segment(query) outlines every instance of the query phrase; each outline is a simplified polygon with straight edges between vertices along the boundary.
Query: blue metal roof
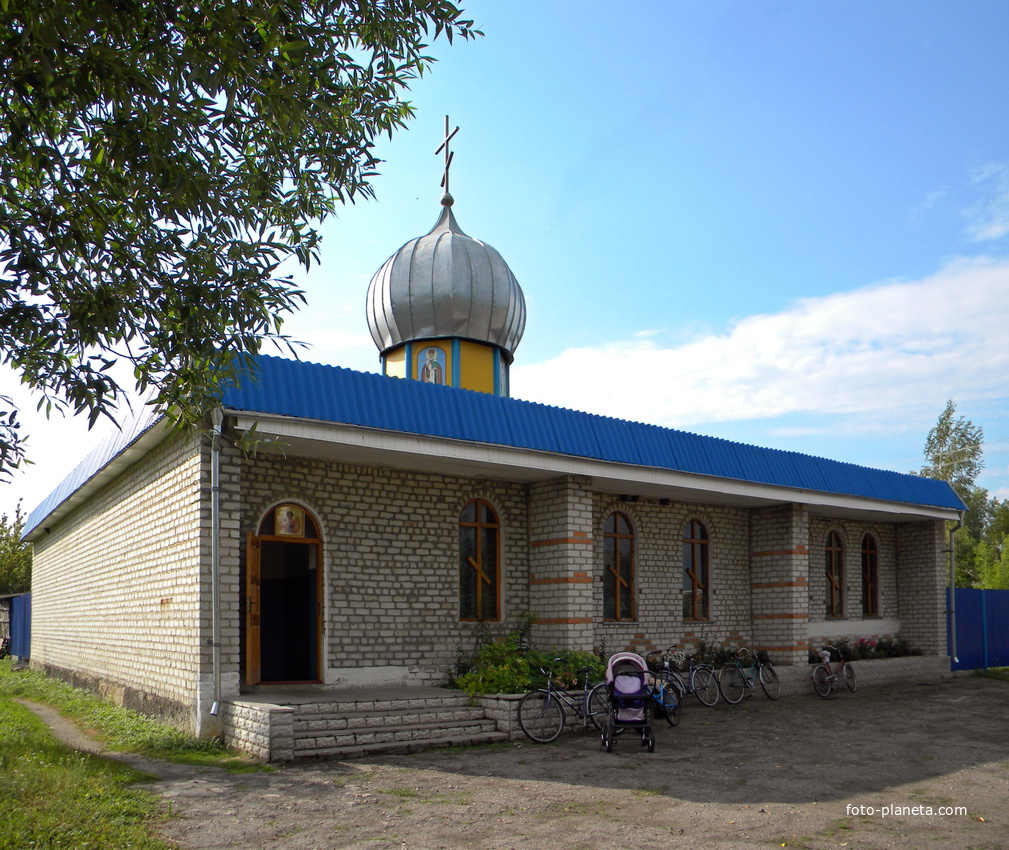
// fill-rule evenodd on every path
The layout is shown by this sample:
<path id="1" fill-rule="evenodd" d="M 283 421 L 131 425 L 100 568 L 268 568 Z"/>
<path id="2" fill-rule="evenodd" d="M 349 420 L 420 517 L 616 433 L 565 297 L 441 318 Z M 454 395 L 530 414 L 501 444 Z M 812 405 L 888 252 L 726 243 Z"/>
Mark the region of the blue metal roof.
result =
<path id="1" fill-rule="evenodd" d="M 335 367 L 263 355 L 255 359 L 258 375 L 241 377 L 239 385 L 225 390 L 222 400 L 225 409 L 294 417 L 545 452 L 769 485 L 961 511 L 967 509 L 947 482 L 773 449 L 768 449 L 690 433 L 529 402 Z"/>

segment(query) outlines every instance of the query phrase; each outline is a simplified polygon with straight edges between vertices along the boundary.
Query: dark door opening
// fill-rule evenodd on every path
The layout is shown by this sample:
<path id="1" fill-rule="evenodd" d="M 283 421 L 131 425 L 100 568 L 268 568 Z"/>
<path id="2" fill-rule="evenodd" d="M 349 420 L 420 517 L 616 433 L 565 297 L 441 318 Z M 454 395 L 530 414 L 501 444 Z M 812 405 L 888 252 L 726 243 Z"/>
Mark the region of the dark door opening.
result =
<path id="1" fill-rule="evenodd" d="M 260 561 L 259 629 L 261 669 L 260 682 L 319 682 L 319 547 L 313 543 L 261 540 Z"/>

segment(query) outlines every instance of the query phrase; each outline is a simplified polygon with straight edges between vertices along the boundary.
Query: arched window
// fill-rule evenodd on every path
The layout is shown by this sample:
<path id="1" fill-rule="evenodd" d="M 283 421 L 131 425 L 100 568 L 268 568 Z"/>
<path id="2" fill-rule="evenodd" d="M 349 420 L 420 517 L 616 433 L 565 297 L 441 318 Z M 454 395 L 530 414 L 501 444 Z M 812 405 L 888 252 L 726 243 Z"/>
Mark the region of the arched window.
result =
<path id="1" fill-rule="evenodd" d="M 604 571 L 603 575 L 604 595 L 604 619 L 618 621 L 635 619 L 634 588 L 634 538 L 629 520 L 624 514 L 616 512 L 607 517 L 604 526 Z"/>
<path id="2" fill-rule="evenodd" d="M 879 616 L 878 566 L 878 550 L 876 542 L 872 535 L 867 535 L 863 538 L 861 548 L 862 580 L 862 608 L 863 616 Z"/>
<path id="3" fill-rule="evenodd" d="M 459 524 L 460 554 L 459 566 L 460 588 L 460 620 L 492 621 L 500 619 L 500 582 L 499 571 L 500 553 L 499 520 L 494 510 L 488 502 L 478 499 L 467 504 L 462 511 Z"/>
<path id="4" fill-rule="evenodd" d="M 825 597 L 827 617 L 843 617 L 843 547 L 840 535 L 833 531 L 829 533 L 825 548 L 825 569 L 827 585 Z"/>
<path id="5" fill-rule="evenodd" d="M 705 620 L 709 618 L 709 545 L 708 534 L 704 525 L 698 520 L 692 519 L 684 527 L 682 545 L 683 569 L 683 616 L 685 620 Z"/>

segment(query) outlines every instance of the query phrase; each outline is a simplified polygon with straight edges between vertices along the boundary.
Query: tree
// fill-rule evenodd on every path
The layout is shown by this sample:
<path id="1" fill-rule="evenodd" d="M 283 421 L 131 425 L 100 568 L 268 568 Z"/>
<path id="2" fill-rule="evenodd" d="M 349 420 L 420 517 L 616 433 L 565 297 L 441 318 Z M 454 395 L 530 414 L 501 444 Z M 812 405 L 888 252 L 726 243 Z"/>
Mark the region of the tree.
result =
<path id="1" fill-rule="evenodd" d="M 976 577 L 973 586 L 989 589 L 1009 589 L 1009 501 L 992 499 L 988 507 L 988 519 L 985 525 L 982 536 L 974 551 L 974 570 Z"/>
<path id="2" fill-rule="evenodd" d="M 988 550 L 979 547 L 991 510 L 987 491 L 975 485 L 975 479 L 984 467 L 983 452 L 983 429 L 962 416 L 955 418 L 956 408 L 954 400 L 949 400 L 934 426 L 927 435 L 924 450 L 925 462 L 920 475 L 948 481 L 967 508 L 962 526 L 955 532 L 956 566 L 956 581 L 958 586 L 974 586 L 980 579 L 987 565 Z"/>
<path id="3" fill-rule="evenodd" d="M 984 467 L 983 452 L 983 429 L 961 416 L 954 420 L 956 408 L 954 400 L 949 400 L 937 423 L 927 435 L 924 452 L 926 464 L 921 471 L 922 476 L 941 479 L 950 483 L 961 499 L 966 501 L 978 475 Z"/>
<path id="4" fill-rule="evenodd" d="M 21 537 L 26 520 L 21 511 L 20 500 L 15 508 L 15 516 L 10 520 L 6 513 L 0 514 L 0 594 L 22 593 L 30 591 L 31 583 L 32 550 L 30 544 L 21 541 Z"/>
<path id="5" fill-rule="evenodd" d="M 430 64 L 425 39 L 480 34 L 449 0 L 200 0 L 184 4 L 155 0 L 4 0 L 0 7 L 0 355 L 40 396 L 39 407 L 114 419 L 116 401 L 132 388 L 184 425 L 200 423 L 237 353 L 259 351 L 264 338 L 290 345 L 280 326 L 305 298 L 277 268 L 291 256 L 307 268 L 317 257 L 317 224 L 341 203 L 372 194 L 375 139 L 403 127 L 413 110 L 401 95 Z M 0 478 L 25 459 L 12 401 L 0 395 Z M 112 365 L 124 361 L 132 367 L 134 388 L 113 378 Z"/>

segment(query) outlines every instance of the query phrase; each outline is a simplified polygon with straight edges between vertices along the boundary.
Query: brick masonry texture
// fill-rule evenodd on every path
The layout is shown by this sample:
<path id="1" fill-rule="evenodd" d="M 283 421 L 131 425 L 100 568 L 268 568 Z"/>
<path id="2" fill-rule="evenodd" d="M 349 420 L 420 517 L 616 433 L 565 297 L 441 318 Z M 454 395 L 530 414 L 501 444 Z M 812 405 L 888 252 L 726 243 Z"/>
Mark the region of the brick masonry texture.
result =
<path id="1" fill-rule="evenodd" d="M 506 633 L 509 622 L 529 608 L 527 502 L 525 486 L 308 461 L 276 460 L 247 463 L 243 477 L 243 530 L 256 530 L 261 517 L 278 502 L 292 500 L 304 504 L 318 520 L 324 541 L 326 662 L 329 668 L 408 667 L 414 684 L 443 683 L 461 650 L 468 653 L 474 646 L 477 624 L 459 620 L 459 518 L 463 507 L 474 498 L 485 499 L 496 509 L 501 526 L 501 622 L 490 624 L 493 634 Z"/>
<path id="2" fill-rule="evenodd" d="M 91 497 L 35 544 L 33 576 L 32 664 L 83 681 L 101 682 L 100 690 L 121 704 L 161 706 L 156 712 L 196 728 L 195 706 L 199 679 L 205 657 L 200 643 L 205 631 L 201 608 L 201 553 L 209 548 L 209 524 L 201 513 L 201 454 L 195 441 L 177 436 L 165 443 Z"/>
<path id="3" fill-rule="evenodd" d="M 222 452 L 221 501 L 222 678 L 224 700 L 239 699 L 243 659 L 246 540 L 269 510 L 281 502 L 300 502 L 317 521 L 323 542 L 324 612 L 323 679 L 336 682 L 347 671 L 397 670 L 401 684 L 442 684 L 461 653 L 472 651 L 479 625 L 459 620 L 459 519 L 462 508 L 476 497 L 491 503 L 500 521 L 501 619 L 488 625 L 493 635 L 505 634 L 526 611 L 534 615 L 534 641 L 542 648 L 646 652 L 671 646 L 692 649 L 700 642 L 767 648 L 777 665 L 804 665 L 812 626 L 827 636 L 823 547 L 829 530 L 838 531 L 845 546 L 844 636 L 880 636 L 880 623 L 890 624 L 917 649 L 936 657 L 945 652 L 943 523 L 928 521 L 900 524 L 822 517 L 794 504 L 755 509 L 664 500 L 626 500 L 593 490 L 589 478 L 563 477 L 530 484 L 419 473 L 296 458 L 247 458 L 228 446 Z M 251 750 L 264 748 L 252 721 L 234 706 L 218 721 L 208 715 L 212 695 L 209 449 L 194 439 L 173 436 L 89 498 L 36 544 L 33 625 L 33 664 L 104 685 L 117 700 L 134 702 L 206 735 L 228 722 Z M 629 622 L 603 620 L 603 526 L 613 511 L 625 513 L 635 535 L 635 618 Z M 693 518 L 704 524 L 709 538 L 709 619 L 694 622 L 683 618 L 683 528 Z M 873 533 L 879 548 L 880 618 L 861 618 L 860 542 L 865 533 Z"/>

